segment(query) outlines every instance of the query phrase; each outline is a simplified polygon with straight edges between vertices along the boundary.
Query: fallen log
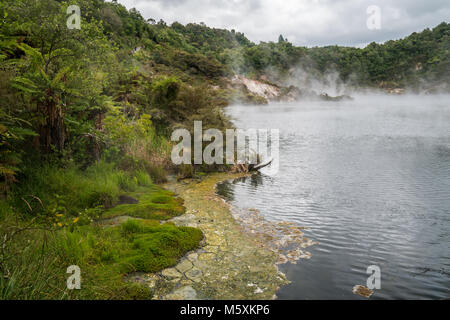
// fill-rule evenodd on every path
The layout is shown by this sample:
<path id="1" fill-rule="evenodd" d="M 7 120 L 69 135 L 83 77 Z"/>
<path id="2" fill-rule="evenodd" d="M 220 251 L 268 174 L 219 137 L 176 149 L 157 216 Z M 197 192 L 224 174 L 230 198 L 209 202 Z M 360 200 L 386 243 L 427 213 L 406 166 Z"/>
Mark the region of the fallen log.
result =
<path id="1" fill-rule="evenodd" d="M 256 171 L 261 169 L 265 167 L 270 165 L 273 161 L 272 157 L 271 159 L 268 160 L 264 162 L 258 164 L 253 167 L 251 171 Z"/>
<path id="2" fill-rule="evenodd" d="M 270 165 L 273 161 L 273 159 L 269 159 L 269 160 L 258 164 L 238 163 L 234 165 L 231 171 L 234 173 L 245 173 L 258 171 L 263 168 Z"/>

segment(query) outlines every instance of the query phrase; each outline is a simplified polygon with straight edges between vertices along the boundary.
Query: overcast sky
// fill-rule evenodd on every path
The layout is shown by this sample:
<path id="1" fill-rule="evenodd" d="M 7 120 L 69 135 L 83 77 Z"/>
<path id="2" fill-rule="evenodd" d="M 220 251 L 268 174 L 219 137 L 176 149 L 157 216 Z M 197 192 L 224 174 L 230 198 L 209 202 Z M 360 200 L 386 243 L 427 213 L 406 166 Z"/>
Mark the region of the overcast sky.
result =
<path id="1" fill-rule="evenodd" d="M 296 45 L 309 46 L 337 45 L 363 46 L 373 41 L 382 42 L 393 39 L 399 39 L 415 31 L 420 31 L 428 27 L 433 27 L 443 21 L 448 22 L 450 17 L 450 0 L 444 0 L 118 0 L 129 9 L 135 7 L 145 18 L 162 19 L 170 24 L 175 21 L 185 24 L 191 22 L 204 22 L 207 26 L 230 29 L 242 32 L 251 40 L 257 43 L 261 41 L 277 41 L 280 34 Z M 367 8 L 372 5 L 380 7 L 381 29 L 368 29 L 367 24 L 367 19 L 373 16 L 367 13 Z"/>

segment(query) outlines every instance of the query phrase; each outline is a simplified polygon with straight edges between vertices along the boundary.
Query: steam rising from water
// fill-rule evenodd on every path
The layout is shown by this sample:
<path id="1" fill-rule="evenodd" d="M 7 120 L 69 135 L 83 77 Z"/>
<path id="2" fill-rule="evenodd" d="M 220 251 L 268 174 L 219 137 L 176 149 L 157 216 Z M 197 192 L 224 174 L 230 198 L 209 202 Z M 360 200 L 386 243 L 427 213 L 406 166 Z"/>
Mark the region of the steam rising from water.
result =
<path id="1" fill-rule="evenodd" d="M 272 104 L 267 106 L 232 106 L 229 110 L 239 128 L 280 128 L 280 173 L 274 177 L 268 177 L 263 174 L 257 178 L 229 185 L 227 198 L 238 207 L 257 209 L 269 221 L 291 221 L 300 226 L 310 227 L 310 231 L 305 231 L 306 236 L 321 243 L 310 248 L 312 256 L 310 260 L 281 267 L 293 284 L 279 291 L 279 298 L 357 299 L 351 290 L 354 285 L 364 283 L 367 278 L 366 269 L 370 264 L 381 267 L 382 289 L 376 290 L 372 298 L 416 299 L 421 298 L 449 298 L 450 274 L 449 238 L 450 184 L 450 95 L 405 95 L 401 96 L 356 94 L 354 101 L 338 102 L 310 101 Z"/>

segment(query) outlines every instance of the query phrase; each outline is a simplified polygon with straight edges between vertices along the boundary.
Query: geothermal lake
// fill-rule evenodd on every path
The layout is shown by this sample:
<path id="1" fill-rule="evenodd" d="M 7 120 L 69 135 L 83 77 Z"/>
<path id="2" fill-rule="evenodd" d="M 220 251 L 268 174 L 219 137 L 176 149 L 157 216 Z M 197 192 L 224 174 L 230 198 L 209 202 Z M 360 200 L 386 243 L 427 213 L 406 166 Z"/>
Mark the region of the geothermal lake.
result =
<path id="1" fill-rule="evenodd" d="M 293 282 L 278 292 L 279 299 L 365 299 L 352 293 L 353 285 L 366 285 L 368 265 L 378 265 L 381 269 L 381 290 L 376 290 L 371 299 L 450 299 L 450 96 L 360 96 L 349 102 L 305 102 L 259 106 L 232 106 L 226 111 L 234 118 L 237 128 L 280 129 L 280 170 L 276 176 L 260 175 L 234 182 L 226 182 L 218 187 L 218 193 L 233 205 L 242 209 L 255 208 L 269 221 L 290 221 L 310 228 L 304 235 L 320 243 L 307 249 L 312 255 L 311 259 L 299 261 L 296 265 L 290 264 L 281 265 L 280 269 Z"/>

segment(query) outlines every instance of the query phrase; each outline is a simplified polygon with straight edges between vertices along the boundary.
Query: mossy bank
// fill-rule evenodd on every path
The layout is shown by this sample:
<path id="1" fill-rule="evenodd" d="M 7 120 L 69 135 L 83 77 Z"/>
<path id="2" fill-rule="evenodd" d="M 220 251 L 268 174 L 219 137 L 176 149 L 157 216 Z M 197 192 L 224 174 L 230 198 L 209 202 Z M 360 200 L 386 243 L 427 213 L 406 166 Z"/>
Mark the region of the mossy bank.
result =
<path id="1" fill-rule="evenodd" d="M 197 228 L 178 226 L 166 221 L 185 212 L 183 201 L 172 192 L 152 183 L 150 177 L 144 172 L 124 172 L 101 163 L 86 171 L 62 169 L 48 170 L 48 174 L 30 176 L 34 183 L 27 183 L 28 189 L 21 191 L 23 202 L 29 205 L 29 218 L 20 219 L 18 206 L 13 202 L 0 201 L 0 299 L 149 299 L 154 295 L 148 287 L 124 280 L 126 275 L 136 272 L 157 272 L 174 265 L 188 252 L 198 248 L 203 236 L 202 232 Z M 81 290 L 71 290 L 67 288 L 67 267 L 77 265 L 81 272 Z M 28 198 L 26 194 L 39 194 Z M 54 196 L 55 202 L 47 201 Z M 53 195 L 52 190 L 59 191 Z"/>
<path id="2" fill-rule="evenodd" d="M 167 268 L 158 273 L 137 273 L 130 275 L 129 280 L 145 284 L 152 289 L 154 299 L 272 299 L 276 297 L 276 292 L 280 286 L 288 283 L 285 277 L 275 266 L 278 256 L 274 251 L 270 250 L 259 240 L 253 237 L 243 229 L 232 216 L 229 205 L 216 195 L 215 188 L 217 183 L 224 180 L 237 178 L 238 174 L 210 174 L 200 181 L 195 180 L 169 183 L 164 186 L 173 191 L 183 198 L 186 209 L 186 214 L 169 220 L 178 226 L 199 228 L 205 236 L 201 248 L 191 252 L 172 268 Z"/>

